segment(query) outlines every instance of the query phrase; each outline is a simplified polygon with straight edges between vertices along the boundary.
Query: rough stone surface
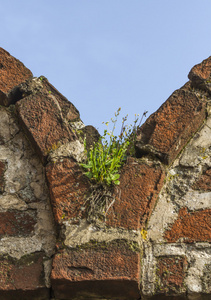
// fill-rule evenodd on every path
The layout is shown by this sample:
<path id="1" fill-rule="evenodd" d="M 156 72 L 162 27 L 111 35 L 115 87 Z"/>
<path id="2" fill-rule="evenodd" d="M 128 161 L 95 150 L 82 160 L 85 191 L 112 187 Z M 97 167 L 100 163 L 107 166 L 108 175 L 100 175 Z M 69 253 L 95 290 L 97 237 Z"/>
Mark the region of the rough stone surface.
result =
<path id="1" fill-rule="evenodd" d="M 79 112 L 74 105 L 63 96 L 51 83 L 49 83 L 47 79 L 43 77 L 43 84 L 45 89 L 52 95 L 56 98 L 61 109 L 63 117 L 65 120 L 73 122 L 75 121 L 79 121 L 80 116 Z"/>
<path id="2" fill-rule="evenodd" d="M 48 160 L 55 163 L 58 160 L 60 160 L 64 158 L 69 158 L 71 157 L 76 161 L 81 163 L 85 158 L 84 145 L 78 140 L 74 141 L 73 141 L 60 146 L 58 149 L 52 150 L 49 154 Z"/>
<path id="3" fill-rule="evenodd" d="M 211 194 L 209 188 L 209 172 L 211 165 L 211 144 L 210 135 L 211 131 L 210 124 L 211 119 L 210 116 L 188 144 L 184 150 L 169 169 L 165 182 L 158 198 L 157 204 L 148 222 L 146 230 L 146 239 L 144 242 L 144 254 L 142 262 L 142 290 L 144 295 L 152 296 L 154 293 L 159 298 L 161 292 L 158 287 L 155 274 L 159 268 L 158 263 L 160 258 L 168 260 L 177 257 L 185 257 L 187 261 L 186 270 L 183 276 L 177 276 L 173 279 L 183 281 L 183 292 L 188 293 L 188 299 L 194 295 L 200 299 L 209 299 L 209 293 L 211 283 L 207 274 L 211 262 L 210 241 L 211 216 L 210 215 Z M 165 280 L 169 278 L 169 272 L 164 273 L 165 279 L 162 285 L 165 293 L 168 294 L 171 286 Z M 175 273 L 177 269 L 175 266 Z"/>
<path id="4" fill-rule="evenodd" d="M 115 240 L 126 240 L 130 243 L 132 242 L 140 244 L 140 231 L 122 229 L 116 228 L 112 228 L 102 227 L 96 226 L 87 222 L 86 219 L 82 219 L 78 224 L 74 224 L 74 222 L 70 221 L 64 221 L 65 229 L 62 234 L 66 237 L 64 241 L 65 246 L 72 248 L 86 244 L 93 241 L 101 243 L 109 243 Z"/>
<path id="5" fill-rule="evenodd" d="M 211 115 L 209 115 L 206 121 L 203 125 L 199 132 L 198 131 L 185 149 L 183 154 L 180 158 L 180 165 L 183 167 L 196 167 L 202 165 L 204 169 L 207 169 L 207 167 L 211 166 L 210 160 L 211 150 L 210 146 L 211 146 L 210 138 L 211 128 Z"/>
<path id="6" fill-rule="evenodd" d="M 211 262 L 210 264 L 206 264 L 203 270 L 203 288 L 206 292 L 207 293 L 211 293 Z"/>
<path id="7" fill-rule="evenodd" d="M 43 254 L 34 254 L 19 260 L 11 259 L 13 258 L 8 258 L 0 257 L 0 267 L 1 271 L 0 274 L 4 274 L 4 276 L 1 275 L 0 284 L 0 291 L 10 288 L 11 289 L 21 289 L 25 290 L 30 289 L 34 289 L 38 287 L 44 287 L 44 278 L 41 277 L 43 270 L 42 262 L 43 260 Z"/>
<path id="8" fill-rule="evenodd" d="M 44 163 L 51 149 L 56 149 L 63 143 L 75 140 L 76 137 L 70 126 L 69 127 L 62 115 L 61 109 L 55 96 L 51 94 L 43 92 L 35 95 L 30 95 L 24 98 L 16 103 L 16 107 L 20 121 L 29 139 L 33 144 L 37 152 L 40 156 Z"/>
<path id="9" fill-rule="evenodd" d="M 211 191 L 211 168 L 208 168 L 200 177 L 197 181 L 193 186 L 193 189 L 201 190 L 206 191 Z"/>
<path id="10" fill-rule="evenodd" d="M 211 263 L 210 247 L 210 243 L 196 243 L 193 247 L 193 245 L 181 243 L 173 244 L 153 244 L 153 246 L 148 243 L 144 245 L 144 254 L 142 261 L 142 279 L 141 281 L 143 294 L 146 296 L 158 295 L 157 296 L 159 300 L 160 292 L 156 292 L 158 288 L 158 279 L 155 275 L 159 271 L 158 263 L 160 258 L 170 258 L 183 257 L 185 258 L 184 265 L 185 273 L 183 277 L 184 287 L 185 291 L 188 292 L 188 299 L 190 294 L 196 293 L 201 300 L 200 295 L 208 293 L 208 285 L 210 289 L 210 282 L 206 285 L 206 289 L 201 276 L 207 271 L 206 266 Z M 181 274 L 174 273 L 174 275 L 179 274 L 178 280 L 181 280 Z M 205 279 L 206 283 L 207 284 L 207 279 Z M 175 275 L 175 281 L 177 278 Z"/>
<path id="11" fill-rule="evenodd" d="M 191 70 L 188 76 L 194 86 L 197 88 L 203 89 L 211 93 L 211 55 L 210 57 L 203 61 L 199 64 L 195 65 Z"/>
<path id="12" fill-rule="evenodd" d="M 3 142 L 0 146 L 0 162 L 6 162 L 6 167 L 4 173 L 4 191 L 0 195 L 0 221 L 1 223 L 0 228 L 1 232 L 0 243 L 0 255 L 8 255 L 14 258 L 19 259 L 25 255 L 29 255 L 35 252 L 45 251 L 46 256 L 50 256 L 54 253 L 55 241 L 55 231 L 53 219 L 45 176 L 45 171 L 38 158 L 19 126 L 13 110 L 9 108 L 0 107 L 0 120 L 1 118 L 0 134 Z"/>
<path id="13" fill-rule="evenodd" d="M 107 222 L 106 222 L 108 226 L 120 227 L 137 230 L 143 227 L 145 223 L 150 215 L 154 207 L 159 192 L 162 186 L 163 181 L 165 177 L 165 172 L 159 163 L 154 162 L 146 160 L 135 160 L 131 158 L 128 162 L 123 168 L 121 174 L 120 181 L 120 185 L 116 189 L 115 193 L 116 199 L 113 205 L 107 215 Z"/>
<path id="14" fill-rule="evenodd" d="M 13 102 L 17 102 L 17 98 L 19 100 L 28 96 L 31 95 L 39 94 L 39 93 L 53 96 L 54 101 L 60 113 L 64 120 L 72 122 L 80 120 L 80 116 L 78 111 L 74 105 L 70 102 L 52 85 L 49 82 L 44 76 L 40 76 L 39 78 L 35 77 L 28 80 L 22 83 L 14 89 L 11 93 L 10 98 L 14 98 Z"/>
<path id="15" fill-rule="evenodd" d="M 157 205 L 154 210 L 148 226 L 148 234 L 151 240 L 163 241 L 163 235 L 166 229 L 176 221 L 178 217 L 179 209 L 187 207 L 188 211 L 193 212 L 197 210 L 203 211 L 204 210 L 210 209 L 211 194 L 209 190 L 195 190 L 196 183 L 201 182 L 201 177 L 205 175 L 204 171 L 211 167 L 211 142 L 209 138 L 211 133 L 211 129 L 206 125 L 210 123 L 211 119 L 210 116 L 206 122 L 195 135 L 181 154 L 179 158 L 175 161 L 173 166 L 169 170 L 163 187 L 158 200 Z"/>
<path id="16" fill-rule="evenodd" d="M 188 141 L 192 135 L 200 126 L 205 118 L 205 101 L 197 96 L 191 89 L 188 82 L 184 87 L 174 92 L 158 110 L 148 118 L 146 122 L 142 125 L 137 134 L 137 140 L 136 144 L 137 150 L 137 154 L 141 155 L 145 153 L 151 153 L 159 157 L 164 163 L 169 164 L 173 161 Z"/>
<path id="17" fill-rule="evenodd" d="M 187 262 L 185 257 L 159 257 L 157 265 L 157 291 L 155 292 L 158 292 L 162 294 L 174 294 L 172 295 L 179 294 L 183 294 L 186 290 L 184 286 L 184 280 L 186 272 L 187 266 Z"/>
<path id="18" fill-rule="evenodd" d="M 86 145 L 87 149 L 91 149 L 89 148 L 94 145 L 94 143 L 98 142 L 100 137 L 100 135 L 98 131 L 92 126 L 88 125 L 89 126 L 85 126 L 82 130 L 83 133 L 86 139 Z"/>
<path id="19" fill-rule="evenodd" d="M 110 244 L 102 244 L 90 245 L 90 247 L 81 248 L 67 251 L 65 250 L 54 257 L 51 277 L 53 289 L 56 297 L 67 299 L 79 299 L 76 297 L 84 297 L 83 300 L 93 296 L 93 300 L 96 296 L 103 297 L 112 297 L 112 299 L 139 299 L 139 289 L 140 259 L 139 252 L 137 252 L 127 243 L 117 241 Z"/>
<path id="20" fill-rule="evenodd" d="M 45 288 L 36 288 L 38 289 L 30 290 L 25 290 L 27 291 L 19 290 L 1 291 L 1 300 L 30 300 L 51 300 L 50 295 L 50 290 Z"/>
<path id="21" fill-rule="evenodd" d="M 65 221 L 71 219 L 77 219 L 82 217 L 82 212 L 81 208 L 84 204 L 85 198 L 89 190 L 90 185 L 87 178 L 83 174 L 81 169 L 77 163 L 72 159 L 66 159 L 68 158 L 62 160 L 55 163 L 51 163 L 47 165 L 46 170 L 46 174 L 50 191 L 51 201 L 55 219 L 58 224 L 61 224 Z"/>
<path id="22" fill-rule="evenodd" d="M 3 193 L 5 184 L 4 175 L 4 174 L 6 170 L 7 166 L 6 162 L 0 161 L 0 193 Z"/>
<path id="23" fill-rule="evenodd" d="M 36 253 L 23 258 L 19 260 L 14 259 L 5 257 L 0 257 L 0 298 L 4 300 L 4 295 L 6 299 L 7 299 L 13 296 L 17 299 L 20 297 L 20 299 L 27 299 L 27 297 L 33 297 L 29 299 L 47 299 L 49 293 L 45 286 L 45 281 L 43 275 L 44 274 L 43 269 L 43 253 Z M 16 294 L 11 291 L 22 291 L 16 298 Z M 37 298 L 35 298 L 35 294 L 33 295 L 33 291 L 37 291 Z M 10 291 L 9 295 L 5 296 L 5 291 L 9 291 Z"/>
<path id="24" fill-rule="evenodd" d="M 29 213 L 30 212 L 11 211 L 8 211 L 4 212 L 0 212 L 0 239 L 4 236 L 26 236 L 32 234 L 34 231 L 34 227 L 36 223 L 36 216 L 33 212 Z"/>
<path id="25" fill-rule="evenodd" d="M 21 62 L 12 56 L 6 51 L 2 48 L 0 48 L 0 105 L 9 106 L 9 104 L 13 101 L 9 98 L 9 94 L 12 89 L 29 78 L 33 76 L 32 75 L 31 71 L 24 66 Z"/>

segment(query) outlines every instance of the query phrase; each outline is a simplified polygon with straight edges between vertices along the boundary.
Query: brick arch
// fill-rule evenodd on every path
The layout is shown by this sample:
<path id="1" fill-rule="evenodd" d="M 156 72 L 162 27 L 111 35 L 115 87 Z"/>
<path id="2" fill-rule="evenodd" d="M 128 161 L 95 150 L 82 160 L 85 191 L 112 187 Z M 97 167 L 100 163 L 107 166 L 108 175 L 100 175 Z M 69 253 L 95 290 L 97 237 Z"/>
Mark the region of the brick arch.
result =
<path id="1" fill-rule="evenodd" d="M 75 106 L 71 103 L 52 86 L 45 77 L 33 78 L 30 70 L 0 47 L 0 105 L 7 106 L 14 103 L 20 128 L 24 130 L 26 136 L 43 165 L 45 169 L 57 236 L 52 262 L 52 271 L 50 272 L 51 263 L 44 267 L 43 252 L 29 261 L 34 268 L 36 276 L 42 276 L 42 282 L 38 288 L 41 297 L 49 297 L 50 288 L 57 299 L 71 299 L 71 297 L 81 297 L 85 299 L 96 299 L 102 297 L 121 300 L 126 299 L 136 300 L 141 294 L 146 296 L 159 295 L 164 293 L 182 295 L 187 291 L 185 284 L 191 289 L 191 274 L 188 273 L 187 264 L 190 254 L 186 243 L 203 242 L 211 242 L 208 238 L 196 239 L 193 234 L 191 241 L 184 240 L 184 230 L 177 231 L 178 225 L 185 227 L 189 216 L 200 215 L 197 210 L 204 210 L 201 214 L 208 221 L 206 229 L 208 233 L 210 211 L 210 206 L 205 209 L 209 195 L 202 196 L 193 190 L 186 192 L 184 185 L 185 178 L 190 176 L 190 167 L 195 177 L 198 164 L 210 164 L 210 158 L 204 154 L 200 156 L 194 146 L 186 147 L 188 142 L 201 127 L 204 121 L 210 122 L 210 117 L 206 120 L 211 91 L 210 86 L 211 63 L 209 58 L 193 68 L 189 74 L 190 81 L 171 95 L 157 111 L 148 118 L 138 131 L 136 146 L 136 157 L 130 157 L 121 171 L 120 186 L 113 191 L 116 200 L 109 211 L 105 222 L 94 224 L 87 223 L 84 211 L 84 203 L 92 185 L 83 174 L 79 164 L 83 156 L 83 144 L 80 139 L 86 134 L 85 126 L 80 119 L 80 115 Z M 26 282 L 20 283 L 12 270 L 21 270 L 19 262 L 6 259 L 0 267 L 10 269 L 10 276 L 14 276 L 15 284 L 25 294 L 33 298 L 37 288 L 33 286 L 28 287 Z M 186 157 L 176 164 L 184 148 L 196 150 L 196 165 Z M 0 193 L 4 193 L 4 166 L 0 156 Z M 207 182 L 209 174 L 209 168 L 195 184 L 197 188 L 202 185 L 201 180 L 205 178 L 206 193 L 210 191 Z M 194 206 L 190 199 L 191 195 L 196 195 L 203 198 L 202 205 Z M 0 294 L 15 294 L 10 285 L 5 285 L 3 289 L 0 283 Z M 158 227 L 166 217 L 166 210 L 171 214 L 171 207 L 175 215 L 172 220 L 164 222 L 163 227 Z M 34 212 L 23 212 L 19 221 L 24 224 L 25 216 L 35 216 Z M 210 284 L 205 280 L 206 284 L 201 288 L 204 293 L 210 294 Z M 42 275 L 44 271 L 52 284 L 45 285 Z M 184 245 L 179 253 L 174 247 L 180 247 L 181 239 Z M 35 224 L 33 218 L 29 232 L 30 234 Z M 172 192 L 176 186 L 178 190 L 178 196 Z M 160 229 L 156 236 L 153 226 Z M 159 286 L 155 284 L 160 273 Z M 9 219 L 12 212 L 5 212 Z M 200 231 L 205 230 L 201 223 Z M 206 275 L 206 269 L 200 271 Z M 156 270 L 161 265 L 162 270 Z M 2 138 L 0 133 L 0 147 Z M 11 221 L 11 228 L 15 230 Z M 20 230 L 16 234 L 22 234 Z M 200 260 L 200 255 L 196 259 Z"/>

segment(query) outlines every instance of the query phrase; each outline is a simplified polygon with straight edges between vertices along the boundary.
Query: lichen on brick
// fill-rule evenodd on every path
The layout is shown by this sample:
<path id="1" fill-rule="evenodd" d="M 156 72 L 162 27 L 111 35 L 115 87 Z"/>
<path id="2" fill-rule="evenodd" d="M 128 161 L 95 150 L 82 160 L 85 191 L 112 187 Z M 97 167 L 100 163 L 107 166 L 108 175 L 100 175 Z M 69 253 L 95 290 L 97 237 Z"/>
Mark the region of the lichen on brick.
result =
<path id="1" fill-rule="evenodd" d="M 185 292 L 186 290 L 184 283 L 185 273 L 187 265 L 187 262 L 185 257 L 172 257 L 169 256 L 165 257 L 159 257 L 158 259 L 156 275 L 157 273 L 157 284 L 156 293 L 169 294 L 180 294 Z"/>

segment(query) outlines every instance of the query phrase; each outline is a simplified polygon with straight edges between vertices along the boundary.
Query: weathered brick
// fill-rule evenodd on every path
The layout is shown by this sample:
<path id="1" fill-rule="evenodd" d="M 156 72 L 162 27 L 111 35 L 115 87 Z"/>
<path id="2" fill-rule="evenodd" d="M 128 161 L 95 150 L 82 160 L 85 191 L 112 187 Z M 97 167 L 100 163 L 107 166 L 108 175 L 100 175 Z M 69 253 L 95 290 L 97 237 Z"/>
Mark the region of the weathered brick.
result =
<path id="1" fill-rule="evenodd" d="M 211 209 L 207 209 L 199 211 L 189 212 L 186 207 L 180 209 L 179 214 L 177 220 L 173 224 L 170 229 L 166 230 L 165 235 L 166 240 L 171 243 L 174 243 L 180 240 L 187 243 L 202 242 L 211 242 Z"/>
<path id="2" fill-rule="evenodd" d="M 28 80 L 27 80 L 19 85 L 12 91 L 10 96 L 13 100 L 13 102 L 17 102 L 17 100 L 19 100 L 30 95 L 42 94 L 49 95 L 49 94 L 53 97 L 54 101 L 57 105 L 58 109 L 60 112 L 63 118 L 67 121 L 74 121 L 79 120 L 80 116 L 79 112 L 73 104 L 66 98 L 52 85 L 49 82 L 44 76 L 40 76 L 39 78 L 35 77 Z"/>
<path id="3" fill-rule="evenodd" d="M 36 223 L 36 219 L 35 214 L 34 212 L 11 211 L 8 211 L 4 212 L 0 212 L 0 238 L 6 235 L 7 236 L 25 236 L 29 235 L 34 231 L 34 227 Z"/>
<path id="4" fill-rule="evenodd" d="M 113 206 L 109 211 L 107 215 L 107 225 L 117 227 L 121 227 L 129 229 L 133 229 L 137 230 L 143 227 L 145 223 L 151 214 L 153 209 L 164 180 L 165 176 L 165 172 L 159 163 L 157 164 L 153 162 L 142 160 L 137 160 L 130 158 L 127 163 L 123 168 L 121 172 L 120 181 L 120 185 L 116 187 L 114 195 L 116 199 Z"/>
<path id="5" fill-rule="evenodd" d="M 201 63 L 194 66 L 191 70 L 188 76 L 191 81 L 193 86 L 199 89 L 202 89 L 208 91 L 210 94 L 211 92 L 211 56 L 209 57 L 201 62 Z"/>
<path id="6" fill-rule="evenodd" d="M 121 300 L 138 299 L 140 295 L 139 296 L 140 253 L 135 251 L 128 243 L 119 241 L 109 244 L 97 244 L 93 247 L 89 244 L 90 248 L 86 248 L 81 247 L 77 249 L 69 250 L 65 250 L 55 255 L 53 261 L 51 277 L 52 286 L 55 297 L 63 299 L 68 299 L 76 297 L 85 297 L 82 299 L 98 299 L 98 297 L 109 297 L 109 299 L 117 299 Z"/>
<path id="7" fill-rule="evenodd" d="M 0 299 L 19 299 L 23 300 L 32 299 L 48 299 L 49 293 L 45 286 L 44 272 L 43 265 L 43 253 L 36 253 L 24 257 L 19 260 L 9 257 L 0 256 Z"/>
<path id="8" fill-rule="evenodd" d="M 60 144 L 70 141 L 75 140 L 76 136 L 67 122 L 63 117 L 62 112 L 57 100 L 52 93 L 51 95 L 44 90 L 41 92 L 34 95 L 30 95 L 22 99 L 16 103 L 17 110 L 19 119 L 29 139 L 32 143 L 37 151 L 38 155 L 40 156 L 42 161 L 45 162 L 48 154 L 51 150 L 58 148 Z"/>
<path id="9" fill-rule="evenodd" d="M 184 282 L 187 266 L 187 261 L 185 257 L 174 256 L 172 257 L 160 257 L 158 258 L 157 267 L 157 280 L 156 293 L 163 294 L 169 294 L 167 295 L 176 294 L 181 294 L 185 292 L 185 289 Z"/>
<path id="10" fill-rule="evenodd" d="M 82 214 L 81 208 L 84 203 L 86 194 L 88 193 L 90 184 L 87 178 L 83 174 L 81 169 L 77 163 L 72 159 L 66 159 L 53 163 L 49 163 L 46 167 L 46 175 L 49 187 L 50 192 L 51 202 L 53 209 L 54 215 L 56 222 L 60 224 L 64 221 L 73 218 L 80 218 Z"/>
<path id="11" fill-rule="evenodd" d="M 0 299 L 3 300 L 30 300 L 47 300 L 51 299 L 50 296 L 50 289 L 44 288 L 38 288 L 34 290 L 24 290 L 26 291 L 19 290 L 1 291 L 0 292 Z"/>
<path id="12" fill-rule="evenodd" d="M 211 191 L 211 168 L 210 168 L 206 170 L 200 177 L 193 186 L 193 189 L 205 191 Z"/>
<path id="13" fill-rule="evenodd" d="M 73 104 L 66 98 L 51 84 L 49 82 L 45 77 L 42 77 L 42 82 L 45 90 L 49 93 L 55 97 L 58 102 L 62 112 L 63 117 L 68 121 L 73 121 L 78 120 L 80 116 L 79 112 Z"/>
<path id="14" fill-rule="evenodd" d="M 147 119 L 147 121 L 139 128 L 137 135 L 137 143 L 136 141 L 137 155 L 139 156 L 145 153 L 152 153 L 161 159 L 164 163 L 169 164 L 173 161 L 191 137 L 193 133 L 195 133 L 202 123 L 206 116 L 205 107 L 205 102 L 198 98 L 191 90 L 190 83 L 188 83 L 180 89 L 175 91 L 159 109 Z"/>
<path id="15" fill-rule="evenodd" d="M 86 148 L 89 149 L 97 142 L 99 141 L 100 135 L 96 128 L 90 125 L 83 127 L 82 130 L 80 130 L 84 133 L 83 134 L 86 139 Z"/>
<path id="16" fill-rule="evenodd" d="M 9 106 L 12 102 L 12 101 L 9 96 L 10 93 L 13 88 L 26 80 L 31 77 L 32 77 L 32 75 L 31 71 L 24 66 L 21 62 L 12 56 L 6 51 L 2 48 L 0 48 L 0 105 Z"/>
<path id="17" fill-rule="evenodd" d="M 4 192 L 5 183 L 4 174 L 7 168 L 7 166 L 6 162 L 2 161 L 0 161 L 0 194 Z"/>

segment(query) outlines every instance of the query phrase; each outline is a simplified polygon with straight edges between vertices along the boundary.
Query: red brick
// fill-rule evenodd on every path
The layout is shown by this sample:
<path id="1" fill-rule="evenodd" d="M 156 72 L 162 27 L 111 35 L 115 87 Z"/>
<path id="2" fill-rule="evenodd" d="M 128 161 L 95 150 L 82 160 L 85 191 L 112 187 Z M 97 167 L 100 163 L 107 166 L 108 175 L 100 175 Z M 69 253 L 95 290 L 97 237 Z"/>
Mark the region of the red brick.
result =
<path id="1" fill-rule="evenodd" d="M 3 236 L 25 236 L 29 235 L 34 231 L 34 227 L 36 223 L 36 221 L 35 214 L 33 213 L 18 211 L 8 211 L 6 212 L 0 212 L 0 238 Z"/>
<path id="2" fill-rule="evenodd" d="M 64 221 L 73 218 L 80 218 L 82 214 L 81 208 L 83 205 L 90 186 L 88 179 L 83 174 L 81 169 L 77 163 L 72 159 L 65 159 L 55 163 L 51 163 L 46 166 L 46 174 L 50 192 L 51 202 L 53 209 L 53 211 L 56 222 L 60 224 Z"/>
<path id="3" fill-rule="evenodd" d="M 116 187 L 115 192 L 116 199 L 114 204 L 108 213 L 107 218 L 107 225 L 117 227 L 121 227 L 129 229 L 133 229 L 137 230 L 143 227 L 145 222 L 147 221 L 153 210 L 157 199 L 158 194 L 162 186 L 165 176 L 165 172 L 160 165 L 152 162 L 147 163 L 141 160 L 137 160 L 130 158 L 125 166 L 123 167 L 120 178 L 120 185 Z"/>
<path id="4" fill-rule="evenodd" d="M 68 121 L 74 121 L 79 119 L 80 115 L 79 116 L 79 112 L 76 108 L 72 103 L 68 101 L 68 99 L 63 96 L 53 85 L 49 83 L 47 79 L 44 77 L 42 77 L 43 88 L 54 96 L 58 102 L 60 107 L 61 108 L 63 117 Z"/>
<path id="5" fill-rule="evenodd" d="M 5 182 L 4 178 L 4 174 L 7 168 L 7 166 L 6 162 L 0 161 L 0 194 L 4 192 Z"/>
<path id="6" fill-rule="evenodd" d="M 200 89 L 203 89 L 211 93 L 211 56 L 209 57 L 201 62 L 201 63 L 194 66 L 191 70 L 188 76 L 192 83 L 192 85 Z"/>
<path id="7" fill-rule="evenodd" d="M 0 299 L 48 299 L 48 295 L 49 293 L 45 286 L 44 272 L 43 265 L 43 253 L 36 253 L 24 257 L 19 260 L 13 258 L 5 257 L 4 256 L 0 257 Z M 14 296 L 14 298 L 11 297 Z"/>
<path id="8" fill-rule="evenodd" d="M 193 189 L 207 191 L 211 191 L 211 168 L 209 168 L 209 169 L 205 171 L 205 173 L 201 175 L 201 176 L 196 182 L 193 186 Z"/>
<path id="9" fill-rule="evenodd" d="M 50 150 L 55 149 L 63 143 L 77 139 L 71 128 L 63 117 L 60 107 L 54 95 L 44 91 L 34 95 L 30 95 L 17 102 L 16 106 L 20 122 L 24 129 L 29 139 L 32 143 L 37 151 L 38 155 L 40 156 L 42 161 L 45 162 Z"/>
<path id="10" fill-rule="evenodd" d="M 187 243 L 200 242 L 211 242 L 211 209 L 207 209 L 199 211 L 190 212 L 185 208 L 180 209 L 179 213 L 178 218 L 174 223 L 169 230 L 166 230 L 165 235 L 166 240 L 171 243 L 176 243 L 179 239 Z"/>
<path id="11" fill-rule="evenodd" d="M 47 300 L 51 299 L 50 296 L 50 289 L 44 288 L 38 288 L 35 290 L 28 290 L 24 291 L 20 290 L 0 291 L 0 299 L 3 300 L 43 300 Z"/>
<path id="12" fill-rule="evenodd" d="M 140 265 L 140 253 L 131 249 L 129 244 L 120 241 L 109 244 L 98 244 L 94 247 L 86 248 L 81 247 L 77 249 L 69 250 L 65 250 L 60 253 L 56 254 L 53 260 L 51 279 L 53 291 L 56 297 L 64 299 L 71 299 L 68 297 L 78 297 L 82 296 L 86 299 L 95 299 L 96 296 L 112 299 L 126 300 L 139 299 Z"/>
<path id="13" fill-rule="evenodd" d="M 180 294 L 185 292 L 184 281 L 186 271 L 187 267 L 187 261 L 185 257 L 177 257 L 173 256 L 175 257 L 161 257 L 158 259 L 157 268 L 157 288 L 156 293 L 165 294 Z"/>
<path id="14" fill-rule="evenodd" d="M 151 115 L 138 131 L 137 136 L 137 141 L 136 145 L 137 149 L 137 155 L 139 156 L 145 153 L 151 153 L 159 157 L 164 163 L 169 164 L 173 161 L 191 137 L 193 133 L 195 133 L 202 123 L 206 116 L 205 109 L 205 103 L 192 92 L 189 83 L 188 83 L 180 89 L 175 91 L 159 109 L 155 113 Z"/>
<path id="15" fill-rule="evenodd" d="M 6 51 L 2 48 L 0 48 L 0 105 L 9 106 L 10 103 L 11 105 L 11 99 L 9 99 L 9 94 L 13 88 L 31 77 L 32 77 L 32 75 L 31 71 L 24 66 L 21 62 L 12 56 Z"/>
<path id="16" fill-rule="evenodd" d="M 72 103 L 68 101 L 68 99 L 63 96 L 54 86 L 50 84 L 48 80 L 43 76 L 38 77 L 40 78 L 33 78 L 28 80 L 16 87 L 16 89 L 12 92 L 10 97 L 12 97 L 15 99 L 12 101 L 16 102 L 17 98 L 21 99 L 30 95 L 40 94 L 51 95 L 51 99 L 54 99 L 54 101 L 63 118 L 67 121 L 74 121 L 79 120 L 80 116 L 78 111 Z"/>

